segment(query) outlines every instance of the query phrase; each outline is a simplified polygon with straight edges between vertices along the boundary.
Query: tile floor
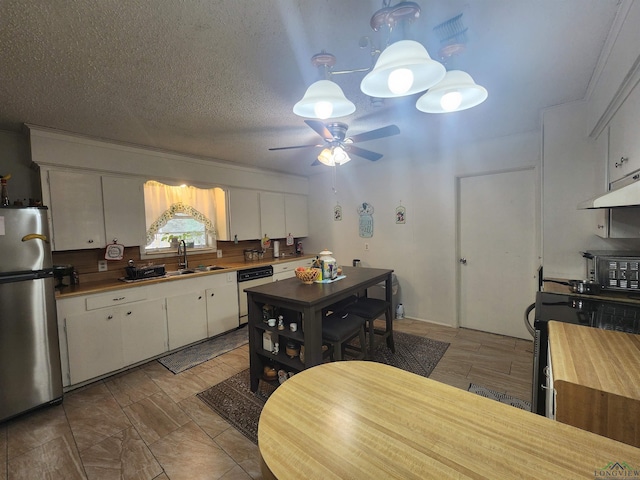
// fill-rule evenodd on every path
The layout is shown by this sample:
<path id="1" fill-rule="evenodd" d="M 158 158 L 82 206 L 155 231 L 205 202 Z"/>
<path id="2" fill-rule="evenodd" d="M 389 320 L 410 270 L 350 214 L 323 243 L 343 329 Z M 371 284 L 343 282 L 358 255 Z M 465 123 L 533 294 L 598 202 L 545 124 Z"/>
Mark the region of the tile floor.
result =
<path id="1" fill-rule="evenodd" d="M 257 447 L 201 402 L 196 394 L 248 367 L 248 345 L 176 375 L 154 361 L 66 394 L 62 405 L 45 408 L 0 424 L 0 480 L 43 479 L 161 479 L 261 479 Z M 409 319 L 395 320 L 396 330 L 449 342 L 450 346 L 430 378 L 464 389 L 472 382 L 530 401 L 532 364 L 532 342 L 475 331 L 439 326 Z"/>

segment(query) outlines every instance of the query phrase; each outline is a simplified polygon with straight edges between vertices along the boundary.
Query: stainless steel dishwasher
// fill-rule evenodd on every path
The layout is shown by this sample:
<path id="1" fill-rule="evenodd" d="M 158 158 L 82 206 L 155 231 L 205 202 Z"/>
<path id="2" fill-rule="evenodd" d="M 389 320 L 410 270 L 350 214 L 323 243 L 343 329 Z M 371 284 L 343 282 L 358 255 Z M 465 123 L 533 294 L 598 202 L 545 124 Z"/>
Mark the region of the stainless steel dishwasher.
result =
<path id="1" fill-rule="evenodd" d="M 273 268 L 270 264 L 266 266 L 263 266 L 240 270 L 237 271 L 239 307 L 239 324 L 241 325 L 248 322 L 248 311 L 247 294 L 243 291 L 245 289 L 273 282 Z"/>

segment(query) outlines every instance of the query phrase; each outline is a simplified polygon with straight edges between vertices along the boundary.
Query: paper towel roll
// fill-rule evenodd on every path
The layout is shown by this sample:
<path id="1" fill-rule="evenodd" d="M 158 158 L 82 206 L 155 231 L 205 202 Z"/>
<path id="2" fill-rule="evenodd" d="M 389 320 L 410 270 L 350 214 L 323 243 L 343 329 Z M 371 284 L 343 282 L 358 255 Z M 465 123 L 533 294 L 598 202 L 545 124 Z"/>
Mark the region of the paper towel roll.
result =
<path id="1" fill-rule="evenodd" d="M 273 254 L 274 258 L 278 258 L 279 256 L 280 241 L 273 241 Z"/>

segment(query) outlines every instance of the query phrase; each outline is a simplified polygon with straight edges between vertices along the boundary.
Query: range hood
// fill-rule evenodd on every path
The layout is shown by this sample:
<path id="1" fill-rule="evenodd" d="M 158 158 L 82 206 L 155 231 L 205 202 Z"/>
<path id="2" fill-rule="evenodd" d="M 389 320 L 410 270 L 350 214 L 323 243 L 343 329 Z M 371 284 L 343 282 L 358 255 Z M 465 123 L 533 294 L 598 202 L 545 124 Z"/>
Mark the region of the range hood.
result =
<path id="1" fill-rule="evenodd" d="M 578 209 L 591 209 L 619 207 L 640 206 L 640 172 L 637 171 L 610 184 L 610 190 L 602 195 L 593 198 L 582 202 L 578 204 Z"/>

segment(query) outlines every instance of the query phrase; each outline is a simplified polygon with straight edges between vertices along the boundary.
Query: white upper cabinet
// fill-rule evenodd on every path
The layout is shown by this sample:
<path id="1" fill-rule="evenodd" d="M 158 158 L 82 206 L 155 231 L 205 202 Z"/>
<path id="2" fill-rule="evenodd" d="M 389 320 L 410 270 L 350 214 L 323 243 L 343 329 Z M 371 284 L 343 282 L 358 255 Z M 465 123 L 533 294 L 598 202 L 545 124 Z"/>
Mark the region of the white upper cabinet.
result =
<path id="1" fill-rule="evenodd" d="M 258 192 L 253 190 L 231 188 L 229 191 L 229 212 L 230 240 L 234 240 L 234 236 L 239 240 L 253 240 L 262 238 L 260 230 L 260 209 Z"/>
<path id="2" fill-rule="evenodd" d="M 610 182 L 617 180 L 639 169 L 640 169 L 640 136 L 638 133 L 640 130 L 640 87 L 636 86 L 621 106 L 611 121 L 610 126 L 609 155 L 609 176 Z"/>
<path id="3" fill-rule="evenodd" d="M 65 171 L 52 170 L 47 173 L 50 193 L 50 211 L 52 227 L 53 250 L 70 250 L 99 248 L 105 246 L 105 236 L 101 179 L 100 175 Z"/>
<path id="4" fill-rule="evenodd" d="M 126 246 L 137 246 L 146 244 L 145 233 L 145 215 L 143 182 L 141 178 L 129 177 L 102 176 L 102 189 L 106 238 L 107 243 L 117 242 Z"/>
<path id="5" fill-rule="evenodd" d="M 280 193 L 260 192 L 259 196 L 260 200 L 260 216 L 261 232 L 271 238 L 283 238 L 287 236 L 285 221 L 285 206 L 284 195 Z"/>
<path id="6" fill-rule="evenodd" d="M 233 188 L 229 190 L 229 210 L 231 239 L 236 235 L 239 240 L 252 240 L 262 238 L 265 234 L 270 238 L 285 238 L 290 232 L 293 237 L 308 237 L 308 220 L 307 195 L 275 193 Z"/>
<path id="7" fill-rule="evenodd" d="M 57 170 L 49 170 L 48 177 L 53 243 L 54 251 L 103 248 L 108 243 L 116 242 L 128 246 L 145 245 L 145 219 L 143 185 L 141 179 L 133 177 L 102 176 L 98 174 Z"/>
<path id="8" fill-rule="evenodd" d="M 308 219 L 308 199 L 306 195 L 288 194 L 284 194 L 285 210 L 286 234 L 290 234 L 296 238 L 308 236 L 308 228 L 309 224 Z"/>

